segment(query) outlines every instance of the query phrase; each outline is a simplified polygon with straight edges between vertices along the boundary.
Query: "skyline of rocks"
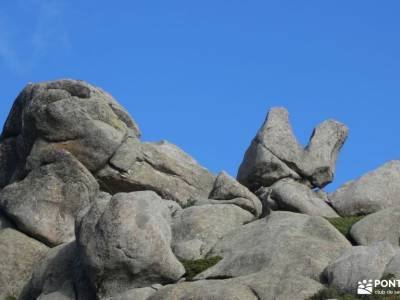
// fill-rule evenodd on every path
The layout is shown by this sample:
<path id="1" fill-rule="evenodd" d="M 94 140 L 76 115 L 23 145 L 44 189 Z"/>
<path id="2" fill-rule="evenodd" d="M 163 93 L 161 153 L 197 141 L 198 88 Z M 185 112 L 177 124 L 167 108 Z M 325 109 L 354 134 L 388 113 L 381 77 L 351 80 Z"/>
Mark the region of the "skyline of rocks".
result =
<path id="1" fill-rule="evenodd" d="M 12 295 L 22 300 L 39 299 L 67 299 L 72 300 L 111 299 L 214 299 L 219 296 L 241 299 L 307 299 L 325 288 L 329 284 L 344 292 L 355 293 L 354 282 L 370 276 L 381 277 L 387 273 L 400 274 L 399 251 L 400 226 L 398 209 L 400 204 L 400 161 L 391 161 L 330 193 L 326 193 L 322 188 L 334 180 L 336 160 L 348 134 L 348 128 L 336 120 L 327 120 L 316 126 L 306 147 L 300 145 L 291 128 L 288 111 L 284 108 L 271 108 L 264 123 L 250 144 L 238 169 L 237 180 L 223 171 L 214 175 L 177 146 L 167 142 L 142 142 L 140 128 L 126 110 L 108 93 L 83 81 L 59 80 L 29 85 L 17 96 L 0 137 L 0 261 L 4 264 L 17 264 L 18 268 L 7 267 L 0 270 L 0 298 Z M 184 262 L 219 257 L 217 263 L 190 279 Z M 344 236 L 328 220 L 369 214 L 351 228 L 349 236 Z M 374 263 L 364 268 L 365 260 L 370 256 Z M 374 226 L 382 218 L 387 226 Z M 378 260 L 381 252 L 386 260 Z M 301 291 L 289 287 L 303 287 Z"/>

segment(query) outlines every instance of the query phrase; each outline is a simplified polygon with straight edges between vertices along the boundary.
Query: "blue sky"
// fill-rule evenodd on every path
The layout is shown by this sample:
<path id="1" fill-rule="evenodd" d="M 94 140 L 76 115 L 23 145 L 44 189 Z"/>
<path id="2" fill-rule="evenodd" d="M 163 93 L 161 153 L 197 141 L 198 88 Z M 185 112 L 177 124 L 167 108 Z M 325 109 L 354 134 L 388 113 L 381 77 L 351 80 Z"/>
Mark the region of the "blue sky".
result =
<path id="1" fill-rule="evenodd" d="M 391 159 L 399 159 L 400 147 L 399 123 L 400 103 L 400 21 L 399 16 L 400 2 L 395 0 L 377 1 L 242 1 L 146 1 L 124 0 L 111 1 L 45 0 L 2 0 L 0 6 L 0 124 L 4 121 L 15 97 L 26 83 L 63 78 L 84 79 L 107 90 L 126 107 L 142 129 L 144 140 L 152 141 L 166 139 L 178 145 L 193 156 L 202 164 L 214 172 L 225 170 L 234 175 L 251 140 L 262 123 L 270 106 L 285 106 L 290 110 L 292 124 L 300 141 L 306 144 L 314 126 L 325 119 L 334 118 L 349 125 L 350 135 L 343 149 L 337 166 L 336 179 L 327 189 L 333 190 L 346 181 L 359 176 Z"/>

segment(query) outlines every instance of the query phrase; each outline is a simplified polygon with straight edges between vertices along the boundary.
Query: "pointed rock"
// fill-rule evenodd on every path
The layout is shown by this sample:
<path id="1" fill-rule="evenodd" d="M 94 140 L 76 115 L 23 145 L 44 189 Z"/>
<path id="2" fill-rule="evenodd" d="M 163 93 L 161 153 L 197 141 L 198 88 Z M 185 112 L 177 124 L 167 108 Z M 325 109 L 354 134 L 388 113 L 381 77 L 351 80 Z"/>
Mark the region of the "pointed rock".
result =
<path id="1" fill-rule="evenodd" d="M 238 173 L 238 180 L 252 190 L 256 190 L 263 186 L 266 187 L 283 178 L 291 178 L 308 183 L 314 187 L 322 187 L 329 183 L 333 180 L 335 165 L 339 152 L 347 137 L 348 131 L 347 127 L 340 123 L 332 120 L 325 121 L 316 127 L 313 133 L 308 146 L 304 149 L 299 143 L 293 133 L 289 120 L 287 110 L 283 108 L 272 108 L 269 112 L 265 122 L 253 140 L 249 148 L 246 152 Z"/>

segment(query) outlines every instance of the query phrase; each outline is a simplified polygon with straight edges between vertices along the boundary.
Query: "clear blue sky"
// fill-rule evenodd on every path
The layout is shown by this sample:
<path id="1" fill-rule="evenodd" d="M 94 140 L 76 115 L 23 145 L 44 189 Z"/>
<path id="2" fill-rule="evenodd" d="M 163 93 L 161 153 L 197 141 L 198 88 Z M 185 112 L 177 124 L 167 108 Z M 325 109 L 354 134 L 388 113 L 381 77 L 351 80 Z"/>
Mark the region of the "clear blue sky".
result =
<path id="1" fill-rule="evenodd" d="M 326 189 L 333 190 L 344 182 L 360 175 L 392 159 L 399 159 L 400 147 L 400 2 L 396 0 L 377 1 L 282 1 L 172 1 L 152 1 L 118 0 L 114 1 L 42 0 L 2 0 L 0 6 L 0 122 L 3 123 L 15 97 L 27 82 L 64 78 L 84 79 L 109 91 L 126 107 L 142 129 L 143 139 L 152 141 L 166 139 L 180 146 L 210 170 L 217 172 L 223 169 L 234 175 L 251 140 L 262 123 L 270 106 L 285 106 L 290 110 L 293 127 L 301 142 L 306 143 L 315 124 L 332 117 L 349 125 L 350 135 L 338 162 L 336 180 Z"/>

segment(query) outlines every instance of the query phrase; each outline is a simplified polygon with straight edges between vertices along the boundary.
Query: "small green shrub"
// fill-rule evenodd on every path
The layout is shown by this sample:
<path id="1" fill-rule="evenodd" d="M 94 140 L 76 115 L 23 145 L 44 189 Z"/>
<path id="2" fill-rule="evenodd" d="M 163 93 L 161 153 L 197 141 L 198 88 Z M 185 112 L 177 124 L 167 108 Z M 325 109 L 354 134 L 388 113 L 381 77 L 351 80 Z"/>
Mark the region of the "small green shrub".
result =
<path id="1" fill-rule="evenodd" d="M 328 221 L 349 240 L 352 241 L 350 234 L 351 227 L 356 223 L 365 217 L 366 216 L 354 216 L 350 217 L 345 217 L 331 218 L 327 218 Z"/>
<path id="2" fill-rule="evenodd" d="M 216 257 L 204 258 L 206 259 L 192 260 L 183 260 L 182 263 L 185 268 L 186 272 L 186 276 L 187 280 L 191 281 L 194 277 L 202 272 L 218 263 L 222 258 L 218 256 L 214 256 Z"/>

